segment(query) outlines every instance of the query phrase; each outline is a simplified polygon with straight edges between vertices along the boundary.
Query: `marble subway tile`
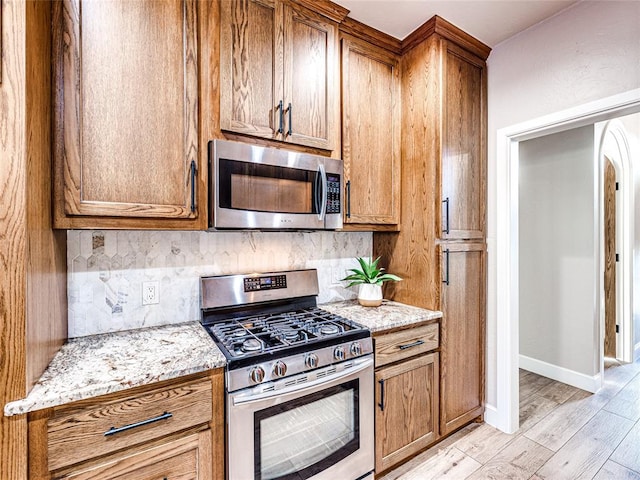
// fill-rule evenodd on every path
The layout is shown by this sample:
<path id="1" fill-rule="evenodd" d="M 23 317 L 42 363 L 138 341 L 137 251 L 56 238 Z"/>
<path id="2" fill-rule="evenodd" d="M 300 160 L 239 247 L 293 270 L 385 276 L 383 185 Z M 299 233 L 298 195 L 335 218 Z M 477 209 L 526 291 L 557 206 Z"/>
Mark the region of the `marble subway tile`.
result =
<path id="1" fill-rule="evenodd" d="M 352 232 L 203 232 L 129 231 L 67 231 L 68 270 L 69 338 L 199 320 L 199 276 L 310 268 L 317 268 L 320 290 L 317 302 L 324 303 L 353 299 L 356 295 L 355 289 L 347 289 L 335 277 L 342 278 L 345 271 L 355 265 L 354 256 L 371 256 L 372 234 Z M 159 281 L 160 301 L 158 305 L 142 305 L 142 284 L 146 281 Z"/>

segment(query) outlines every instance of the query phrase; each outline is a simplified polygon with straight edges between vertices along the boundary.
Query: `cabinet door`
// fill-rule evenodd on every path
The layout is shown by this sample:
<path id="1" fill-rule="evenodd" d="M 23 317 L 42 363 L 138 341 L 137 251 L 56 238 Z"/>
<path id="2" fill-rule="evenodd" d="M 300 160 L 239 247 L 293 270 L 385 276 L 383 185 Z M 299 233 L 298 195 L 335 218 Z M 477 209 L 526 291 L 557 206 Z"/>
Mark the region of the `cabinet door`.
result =
<path id="1" fill-rule="evenodd" d="M 176 440 L 168 442 L 162 445 L 131 455 L 124 455 L 101 464 L 87 468 L 79 468 L 73 472 L 58 478 L 77 480 L 117 480 L 134 479 L 138 480 L 181 479 L 212 480 L 211 430 L 205 431 Z"/>
<path id="2" fill-rule="evenodd" d="M 149 0 L 132 2 L 128 0 L 64 0 L 56 5 L 54 21 L 56 123 L 55 127 L 56 201 L 61 204 L 56 214 L 57 226 L 69 227 L 64 222 L 64 216 L 149 217 L 159 219 L 191 219 L 197 217 L 195 182 L 198 164 L 198 128 L 197 29 L 195 0 Z"/>
<path id="3" fill-rule="evenodd" d="M 406 458 L 414 454 L 436 440 L 438 433 L 438 354 L 434 353 L 417 357 L 392 366 L 382 368 L 375 372 L 376 388 L 376 472 L 384 471 Z"/>
<path id="4" fill-rule="evenodd" d="M 442 40 L 441 49 L 443 74 L 442 102 L 443 116 L 442 125 L 441 182 L 442 208 L 441 239 L 483 239 L 485 229 L 486 165 L 486 90 L 485 63 L 480 59 L 468 53 L 449 42 Z"/>
<path id="5" fill-rule="evenodd" d="M 292 143 L 330 150 L 334 148 L 334 131 L 338 100 L 337 75 L 337 57 L 338 31 L 336 24 L 300 6 L 286 5 L 284 11 L 284 76 L 285 140 Z"/>
<path id="6" fill-rule="evenodd" d="M 267 0 L 230 0 L 220 2 L 221 51 L 220 72 L 221 79 L 220 98 L 221 111 L 220 115 L 221 129 L 265 138 L 282 140 L 284 128 L 280 131 L 280 119 L 284 120 L 284 113 L 279 110 L 282 99 L 283 81 L 283 33 L 282 29 L 283 15 L 283 7 L 281 3 Z"/>
<path id="7" fill-rule="evenodd" d="M 484 349 L 485 327 L 485 244 L 461 244 L 441 245 L 443 270 L 442 305 L 443 317 L 441 321 L 441 360 L 442 364 L 441 391 L 441 434 L 445 435 L 483 414 L 484 405 Z"/>
<path id="8" fill-rule="evenodd" d="M 397 57 L 377 47 L 346 36 L 341 40 L 342 58 L 342 155 L 344 161 L 346 193 L 344 223 L 394 225 L 399 223 L 400 211 L 400 94 L 399 61 Z"/>

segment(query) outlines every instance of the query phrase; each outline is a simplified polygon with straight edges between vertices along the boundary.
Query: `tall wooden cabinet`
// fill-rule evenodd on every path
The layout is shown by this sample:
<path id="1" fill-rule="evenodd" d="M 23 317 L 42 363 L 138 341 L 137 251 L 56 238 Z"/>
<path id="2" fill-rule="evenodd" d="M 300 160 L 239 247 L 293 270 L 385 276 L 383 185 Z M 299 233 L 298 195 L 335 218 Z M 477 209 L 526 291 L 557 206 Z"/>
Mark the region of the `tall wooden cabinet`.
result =
<path id="1" fill-rule="evenodd" d="M 403 41 L 402 72 L 402 221 L 399 233 L 374 233 L 374 255 L 381 255 L 388 270 L 403 277 L 404 281 L 389 286 L 385 296 L 401 302 L 442 311 L 440 358 L 440 437 L 483 415 L 484 403 L 485 311 L 486 279 L 485 263 L 486 183 L 486 61 L 490 48 L 436 16 Z"/>
<path id="2" fill-rule="evenodd" d="M 0 87 L 0 122 L 2 133 L 0 143 L 0 233 L 0 378 L 0 405 L 24 398 L 36 382 L 67 337 L 66 233 L 51 230 L 51 118 L 52 112 L 51 89 L 51 2 L 2 2 L 2 67 Z M 0 413 L 0 479 L 27 479 L 27 417 L 6 417 Z"/>
<path id="3" fill-rule="evenodd" d="M 56 112 L 54 118 L 55 198 L 54 221 L 57 228 L 206 228 L 204 183 L 206 164 L 198 136 L 200 131 L 199 114 L 198 2 L 194 0 L 147 0 L 132 2 L 125 0 L 104 1 L 64 0 L 54 3 L 53 32 Z"/>
<path id="4" fill-rule="evenodd" d="M 345 168 L 345 210 L 344 221 L 346 228 L 362 225 L 369 229 L 397 228 L 400 221 L 400 135 L 401 113 L 400 90 L 400 64 L 399 55 L 351 35 L 341 33 L 342 85 L 342 156 Z M 365 27 L 360 25 L 359 33 Z M 347 25 L 356 23 L 350 20 Z"/>
<path id="5" fill-rule="evenodd" d="M 336 148 L 338 141 L 335 137 L 336 117 L 339 108 L 338 79 L 338 23 L 295 3 L 284 0 L 231 0 L 221 2 L 220 125 L 222 130 L 328 150 Z"/>

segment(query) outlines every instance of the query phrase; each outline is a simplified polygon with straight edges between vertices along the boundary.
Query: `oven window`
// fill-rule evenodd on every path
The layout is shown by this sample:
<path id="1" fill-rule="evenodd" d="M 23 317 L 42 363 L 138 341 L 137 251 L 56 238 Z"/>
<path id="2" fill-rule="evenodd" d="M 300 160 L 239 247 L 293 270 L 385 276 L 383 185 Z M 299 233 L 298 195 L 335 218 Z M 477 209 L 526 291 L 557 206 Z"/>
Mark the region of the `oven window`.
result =
<path id="1" fill-rule="evenodd" d="M 220 159 L 219 166 L 219 200 L 221 208 L 279 213 L 318 214 L 317 207 L 314 200 L 315 196 L 316 172 L 291 168 Z"/>
<path id="2" fill-rule="evenodd" d="M 256 412 L 255 417 L 255 478 L 259 480 L 301 480 L 306 479 L 330 467 L 359 449 L 359 414 L 358 410 L 359 388 L 359 380 L 355 379 L 340 385 Z"/>

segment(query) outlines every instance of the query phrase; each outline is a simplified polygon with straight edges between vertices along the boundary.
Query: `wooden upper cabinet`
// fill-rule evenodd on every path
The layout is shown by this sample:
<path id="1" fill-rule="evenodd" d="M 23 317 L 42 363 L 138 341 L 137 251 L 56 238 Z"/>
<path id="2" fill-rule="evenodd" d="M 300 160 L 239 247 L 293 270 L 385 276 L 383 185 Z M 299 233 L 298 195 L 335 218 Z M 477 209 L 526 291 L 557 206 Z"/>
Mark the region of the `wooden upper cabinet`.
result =
<path id="1" fill-rule="evenodd" d="M 450 42 L 441 39 L 442 71 L 442 109 L 441 184 L 442 206 L 441 239 L 481 239 L 485 238 L 486 146 L 486 83 L 485 62 Z"/>
<path id="2" fill-rule="evenodd" d="M 231 0 L 221 2 L 220 122 L 222 130 L 328 150 L 335 149 L 335 118 L 338 101 L 337 57 L 338 29 L 335 23 L 303 7 L 289 2 L 261 0 Z"/>
<path id="3" fill-rule="evenodd" d="M 205 204 L 204 189 L 198 189 L 198 176 L 204 171 L 199 160 L 198 129 L 198 64 L 196 0 L 64 0 L 55 4 L 53 21 L 55 84 L 55 193 L 54 224 L 61 228 L 119 228 L 198 227 L 199 203 Z M 144 219 L 154 219 L 153 223 L 144 223 Z"/>
<path id="4" fill-rule="evenodd" d="M 220 129 L 277 140 L 280 135 L 278 131 L 280 115 L 279 102 L 283 100 L 282 96 L 283 86 L 283 5 L 272 1 L 250 0 L 221 1 L 221 59 L 220 63 L 221 85 L 220 98 L 221 106 Z"/>
<path id="5" fill-rule="evenodd" d="M 346 193 L 344 224 L 397 225 L 400 220 L 400 128 L 401 118 L 399 58 L 391 52 L 343 34 L 341 41 L 342 66 L 342 155 L 344 160 Z"/>

